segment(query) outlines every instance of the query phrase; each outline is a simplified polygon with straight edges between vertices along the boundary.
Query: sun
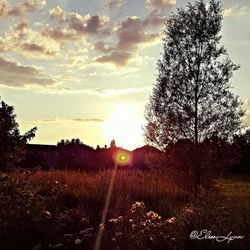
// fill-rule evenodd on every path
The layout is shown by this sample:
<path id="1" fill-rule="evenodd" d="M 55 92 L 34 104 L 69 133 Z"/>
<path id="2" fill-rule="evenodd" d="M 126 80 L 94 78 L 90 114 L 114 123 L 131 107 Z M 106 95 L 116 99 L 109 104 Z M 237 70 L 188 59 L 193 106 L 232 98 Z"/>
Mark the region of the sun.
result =
<path id="1" fill-rule="evenodd" d="M 102 130 L 105 138 L 108 141 L 115 139 L 117 146 L 123 147 L 127 149 L 133 149 L 139 145 L 143 142 L 142 135 L 142 130 L 143 120 L 139 113 L 133 105 L 128 103 L 122 103 L 115 106 L 111 112 L 108 118 L 103 124 Z"/>

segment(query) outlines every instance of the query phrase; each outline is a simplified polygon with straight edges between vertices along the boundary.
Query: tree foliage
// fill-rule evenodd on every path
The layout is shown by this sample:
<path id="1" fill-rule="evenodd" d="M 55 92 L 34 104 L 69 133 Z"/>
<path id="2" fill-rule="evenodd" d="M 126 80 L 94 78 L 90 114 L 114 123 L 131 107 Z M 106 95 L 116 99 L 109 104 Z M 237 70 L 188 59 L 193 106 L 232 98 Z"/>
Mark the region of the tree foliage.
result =
<path id="1" fill-rule="evenodd" d="M 14 112 L 14 107 L 7 104 L 0 99 L 0 169 L 11 167 L 20 162 L 24 158 L 25 154 L 25 147 L 26 143 L 34 137 L 36 132 L 37 128 L 33 128 L 27 132 L 23 135 L 20 135 L 19 126 L 16 120 L 16 116 Z"/>
<path id="2" fill-rule="evenodd" d="M 93 148 L 85 144 L 78 138 L 74 138 L 70 140 L 66 139 L 66 140 L 63 139 L 57 143 L 57 147 L 60 149 L 70 149 L 78 147 L 92 150 Z"/>
<path id="3" fill-rule="evenodd" d="M 227 139 L 240 130 L 241 126 L 240 118 L 243 114 L 241 107 L 241 101 L 232 93 L 230 79 L 239 66 L 235 65 L 230 59 L 225 48 L 220 45 L 222 21 L 222 7 L 219 1 L 213 0 L 210 1 L 208 6 L 201 0 L 193 4 L 189 3 L 186 8 L 178 9 L 176 14 L 172 14 L 168 20 L 164 33 L 162 58 L 157 63 L 158 76 L 148 103 L 145 114 L 147 122 L 145 129 L 145 136 L 148 142 L 164 149 L 171 142 L 175 142 L 182 139 L 190 139 L 197 145 L 206 139 L 215 136 L 219 138 Z"/>

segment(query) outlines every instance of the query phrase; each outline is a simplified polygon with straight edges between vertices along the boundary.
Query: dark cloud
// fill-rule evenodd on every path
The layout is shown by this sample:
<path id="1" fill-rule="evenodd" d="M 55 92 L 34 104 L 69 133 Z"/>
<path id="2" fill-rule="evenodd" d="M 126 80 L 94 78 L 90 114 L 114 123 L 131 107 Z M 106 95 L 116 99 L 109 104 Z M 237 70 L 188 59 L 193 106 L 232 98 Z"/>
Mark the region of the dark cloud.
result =
<path id="1" fill-rule="evenodd" d="M 56 82 L 52 79 L 48 78 L 44 78 L 44 77 L 37 68 L 36 68 L 32 66 L 23 66 L 18 63 L 15 61 L 6 60 L 0 56 L 0 84 L 3 85 L 13 87 L 21 87 L 29 85 L 37 85 L 46 86 L 54 84 Z"/>
<path id="2" fill-rule="evenodd" d="M 143 24 L 142 20 L 138 17 L 131 17 L 129 16 L 117 26 L 117 33 L 119 40 L 117 46 L 118 49 L 126 50 L 131 49 L 136 49 L 139 44 L 151 43 L 155 41 L 158 37 L 159 39 L 159 34 L 157 33 L 149 33 L 145 32 L 143 28 Z"/>
<path id="3" fill-rule="evenodd" d="M 26 56 L 39 57 L 44 56 L 49 57 L 57 55 L 61 49 L 61 45 L 57 43 L 54 39 L 49 39 L 39 32 L 34 30 L 30 29 L 27 20 L 21 20 L 8 30 L 5 34 L 5 38 L 0 38 L 0 52 L 4 52 L 13 51 L 20 53 Z"/>
<path id="4" fill-rule="evenodd" d="M 112 63 L 119 66 L 125 66 L 128 62 L 129 60 L 132 56 L 132 54 L 128 52 L 124 51 L 121 51 L 117 50 L 119 51 L 114 51 L 109 54 L 99 57 L 98 58 L 94 60 L 94 62 L 103 63 Z"/>
<path id="5" fill-rule="evenodd" d="M 48 37 L 56 41 L 70 41 L 78 39 L 78 37 L 77 33 L 73 30 L 74 31 L 64 28 L 66 29 L 62 29 L 58 27 L 56 28 L 48 27 L 44 29 L 42 33 L 45 37 Z"/>
<path id="6" fill-rule="evenodd" d="M 73 12 L 68 13 L 66 12 L 58 6 L 57 7 L 50 10 L 50 14 L 51 18 L 56 20 L 60 23 L 65 25 L 70 29 L 74 30 L 75 31 L 80 35 L 101 35 L 101 36 L 109 34 L 109 18 L 106 16 L 101 16 L 97 15 L 89 16 L 91 15 L 81 16 L 80 14 Z"/>
<path id="7" fill-rule="evenodd" d="M 26 52 L 28 52 L 32 54 L 37 54 L 35 53 L 42 54 L 48 56 L 53 56 L 57 54 L 57 52 L 52 50 L 48 50 L 50 49 L 48 48 L 44 45 L 37 44 L 33 43 L 23 43 L 21 46 L 22 50 Z"/>
<path id="8" fill-rule="evenodd" d="M 146 23 L 138 17 L 134 16 L 128 16 L 121 22 L 116 24 L 114 28 L 114 33 L 118 39 L 117 43 L 112 47 L 108 47 L 106 43 L 103 40 L 98 42 L 94 45 L 94 50 L 100 51 L 107 54 L 99 57 L 93 61 L 95 62 L 102 63 L 112 63 L 118 66 L 126 66 L 129 61 L 132 57 L 136 55 L 137 51 L 141 46 L 139 45 L 149 45 L 153 43 L 160 37 L 160 33 L 149 33 L 145 31 L 145 28 L 154 25 L 151 23 Z"/>
<path id="9" fill-rule="evenodd" d="M 15 30 L 20 31 L 22 31 L 28 28 L 28 21 L 26 20 L 22 20 L 15 25 Z"/>
<path id="10" fill-rule="evenodd" d="M 22 16 L 27 13 L 39 10 L 46 4 L 46 1 L 44 0 L 26 0 L 21 3 L 19 3 L 15 6 L 11 6 L 10 2 L 7 0 L 1 0 L 0 5 L 0 18 L 6 18 L 12 16 Z"/>
<path id="11" fill-rule="evenodd" d="M 94 46 L 94 50 L 102 52 L 107 52 L 105 53 L 110 52 L 115 49 L 113 47 L 109 47 L 104 41 L 99 41 L 95 43 Z"/>

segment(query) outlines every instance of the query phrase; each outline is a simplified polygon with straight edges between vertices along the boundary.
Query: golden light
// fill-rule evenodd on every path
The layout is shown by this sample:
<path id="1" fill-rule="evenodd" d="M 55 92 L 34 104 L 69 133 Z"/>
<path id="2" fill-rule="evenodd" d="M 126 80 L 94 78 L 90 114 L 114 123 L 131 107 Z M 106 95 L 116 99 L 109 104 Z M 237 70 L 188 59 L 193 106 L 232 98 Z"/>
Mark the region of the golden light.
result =
<path id="1" fill-rule="evenodd" d="M 116 153 L 115 151 L 114 160 L 117 165 L 123 166 L 128 165 L 131 163 L 132 159 L 132 153 L 126 152 L 127 151 L 118 150 Z"/>
<path id="2" fill-rule="evenodd" d="M 138 146 L 143 144 L 142 128 L 143 120 L 140 115 L 135 106 L 131 104 L 127 103 L 123 103 L 115 106 L 110 115 L 108 119 L 103 123 L 102 130 L 106 140 L 110 142 L 112 139 L 116 139 L 117 146 L 121 146 L 128 149 L 133 149 Z"/>

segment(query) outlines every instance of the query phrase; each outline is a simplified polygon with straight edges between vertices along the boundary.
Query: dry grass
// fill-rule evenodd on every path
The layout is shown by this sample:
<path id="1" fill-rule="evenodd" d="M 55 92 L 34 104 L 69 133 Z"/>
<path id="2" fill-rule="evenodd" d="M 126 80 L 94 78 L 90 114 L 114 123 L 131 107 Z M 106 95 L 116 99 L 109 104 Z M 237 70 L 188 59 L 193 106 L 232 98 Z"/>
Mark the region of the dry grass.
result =
<path id="1" fill-rule="evenodd" d="M 206 241 L 190 240 L 189 235 L 192 230 L 198 230 L 207 229 L 212 231 L 214 235 L 227 235 L 231 230 L 236 235 L 242 235 L 249 236 L 250 220 L 250 198 L 249 179 L 229 177 L 215 181 L 216 189 L 203 190 L 198 198 L 194 200 L 187 191 L 181 188 L 162 174 L 148 171 L 132 171 L 118 170 L 107 218 L 108 219 L 102 245 L 102 250 L 153 249 L 228 249 L 250 249 L 248 238 L 230 243 L 219 244 L 213 241 Z M 46 250 L 56 246 L 60 249 L 84 249 L 88 250 L 93 249 L 105 199 L 112 172 L 112 170 L 100 172 L 90 173 L 67 171 L 54 171 L 14 172 L 7 174 L 0 173 L 0 231 L 1 249 L 7 250 L 22 249 L 31 249 L 35 246 L 41 250 Z"/>
<path id="2" fill-rule="evenodd" d="M 185 203 L 189 198 L 189 193 L 179 187 L 172 181 L 165 178 L 161 174 L 153 172 L 144 172 L 137 170 L 132 171 L 118 170 L 116 177 L 115 184 L 112 196 L 112 213 L 121 213 L 130 208 L 131 204 L 136 201 L 143 201 L 148 205 L 149 209 L 153 209 L 158 212 L 166 216 L 169 216 L 176 212 L 176 209 Z M 78 196 L 80 203 L 90 206 L 88 208 L 100 210 L 105 198 L 112 172 L 112 170 L 108 170 L 95 173 L 89 173 L 70 171 L 52 171 L 48 172 L 40 171 L 36 172 L 28 177 L 30 183 L 36 186 L 46 187 L 58 181 L 61 185 L 66 185 L 68 190 Z M 27 178 L 25 173 L 14 173 L 11 175 L 15 178 Z"/>

